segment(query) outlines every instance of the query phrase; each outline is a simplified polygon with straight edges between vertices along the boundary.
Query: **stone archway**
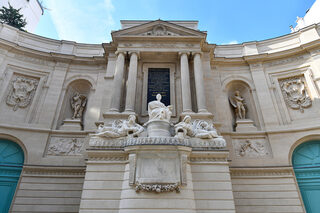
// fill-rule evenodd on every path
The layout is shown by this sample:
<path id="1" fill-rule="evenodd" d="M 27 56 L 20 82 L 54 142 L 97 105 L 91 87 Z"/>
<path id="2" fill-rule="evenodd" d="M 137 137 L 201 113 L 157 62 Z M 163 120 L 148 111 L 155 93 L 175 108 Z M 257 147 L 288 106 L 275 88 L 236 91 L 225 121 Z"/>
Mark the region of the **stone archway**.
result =
<path id="1" fill-rule="evenodd" d="M 297 181 L 299 186 L 300 190 L 304 203 L 307 213 L 315 213 L 319 212 L 320 206 L 319 198 L 320 196 L 320 140 L 313 140 L 300 144 L 294 151 L 292 157 L 292 162 Z"/>
<path id="2" fill-rule="evenodd" d="M 8 212 L 10 208 L 12 200 L 14 196 L 16 189 L 17 184 L 19 180 L 24 161 L 24 152 L 18 144 L 6 139 L 0 139 L 0 198 L 1 196 L 0 203 L 0 212 Z"/>

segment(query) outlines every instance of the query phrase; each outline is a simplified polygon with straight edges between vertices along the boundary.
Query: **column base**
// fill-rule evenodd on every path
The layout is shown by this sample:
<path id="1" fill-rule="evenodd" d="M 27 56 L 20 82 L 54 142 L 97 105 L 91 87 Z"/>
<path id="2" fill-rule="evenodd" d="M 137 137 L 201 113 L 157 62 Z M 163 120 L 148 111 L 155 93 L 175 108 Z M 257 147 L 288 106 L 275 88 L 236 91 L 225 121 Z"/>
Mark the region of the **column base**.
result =
<path id="1" fill-rule="evenodd" d="M 66 119 L 63 121 L 63 125 L 58 129 L 63 130 L 76 131 L 80 131 L 82 130 L 81 121 L 80 119 Z"/>
<path id="2" fill-rule="evenodd" d="M 253 132 L 257 131 L 257 129 L 254 125 L 254 122 L 252 120 L 248 119 L 240 119 L 242 120 L 237 120 L 236 123 L 236 132 Z"/>
<path id="3" fill-rule="evenodd" d="M 112 121 L 118 119 L 124 119 L 124 120 L 128 119 L 129 115 L 135 115 L 137 118 L 137 114 L 134 112 L 129 111 L 121 112 L 111 111 L 107 111 L 109 112 L 104 112 L 103 114 L 104 122 Z"/>

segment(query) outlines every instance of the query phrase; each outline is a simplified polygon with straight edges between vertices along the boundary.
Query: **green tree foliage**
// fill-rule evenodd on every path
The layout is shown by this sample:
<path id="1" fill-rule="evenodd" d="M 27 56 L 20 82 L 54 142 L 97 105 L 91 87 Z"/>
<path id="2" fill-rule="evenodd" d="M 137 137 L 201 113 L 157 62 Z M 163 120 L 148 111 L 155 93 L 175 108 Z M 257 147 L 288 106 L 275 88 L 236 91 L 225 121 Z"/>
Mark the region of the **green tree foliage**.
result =
<path id="1" fill-rule="evenodd" d="M 21 30 L 23 30 L 22 28 L 27 24 L 26 19 L 23 19 L 23 15 L 19 13 L 21 9 L 22 8 L 18 9 L 13 8 L 9 3 L 9 8 L 8 8 L 4 6 L 0 9 L 0 21 L 9 25 L 17 28 Z"/>

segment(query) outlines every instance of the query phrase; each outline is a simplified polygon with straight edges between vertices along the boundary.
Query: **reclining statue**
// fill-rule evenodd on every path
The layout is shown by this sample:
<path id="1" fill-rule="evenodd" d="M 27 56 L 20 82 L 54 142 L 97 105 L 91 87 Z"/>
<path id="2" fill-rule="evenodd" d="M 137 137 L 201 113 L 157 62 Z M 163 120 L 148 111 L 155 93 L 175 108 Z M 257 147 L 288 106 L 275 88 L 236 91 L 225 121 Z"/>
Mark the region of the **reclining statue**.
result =
<path id="1" fill-rule="evenodd" d="M 136 123 L 136 116 L 134 115 L 130 115 L 127 120 L 117 120 L 113 122 L 111 126 L 108 126 L 100 124 L 96 133 L 95 136 L 101 136 L 109 138 L 114 138 L 130 136 L 131 137 L 138 137 L 140 133 L 144 131 L 144 128 L 140 125 Z"/>
<path id="2" fill-rule="evenodd" d="M 174 126 L 175 127 L 176 137 L 180 138 L 193 137 L 197 138 L 206 139 L 222 138 L 222 136 L 219 136 L 215 128 L 207 122 L 202 120 L 196 120 L 192 122 L 191 121 L 191 116 L 187 115 L 186 115 L 183 120 Z"/>

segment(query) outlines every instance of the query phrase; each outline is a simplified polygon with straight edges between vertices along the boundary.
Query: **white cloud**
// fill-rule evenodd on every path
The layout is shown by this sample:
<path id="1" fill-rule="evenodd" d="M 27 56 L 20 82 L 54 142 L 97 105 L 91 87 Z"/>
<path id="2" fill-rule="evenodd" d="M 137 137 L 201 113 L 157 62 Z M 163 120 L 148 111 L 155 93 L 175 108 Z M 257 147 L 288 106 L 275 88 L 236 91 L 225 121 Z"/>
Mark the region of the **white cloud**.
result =
<path id="1" fill-rule="evenodd" d="M 112 13 L 115 9 L 112 3 L 112 0 L 104 0 L 104 3 L 100 0 L 81 1 L 77 0 L 47 0 L 46 3 L 53 20 L 55 26 L 58 33 L 59 38 L 63 40 L 68 40 L 75 41 L 81 43 L 98 43 L 105 42 L 110 39 L 110 32 L 114 25 L 114 21 L 112 15 Z"/>
<path id="2" fill-rule="evenodd" d="M 232 40 L 232 41 L 225 43 L 221 43 L 224 45 L 236 44 L 240 43 L 236 40 Z"/>

